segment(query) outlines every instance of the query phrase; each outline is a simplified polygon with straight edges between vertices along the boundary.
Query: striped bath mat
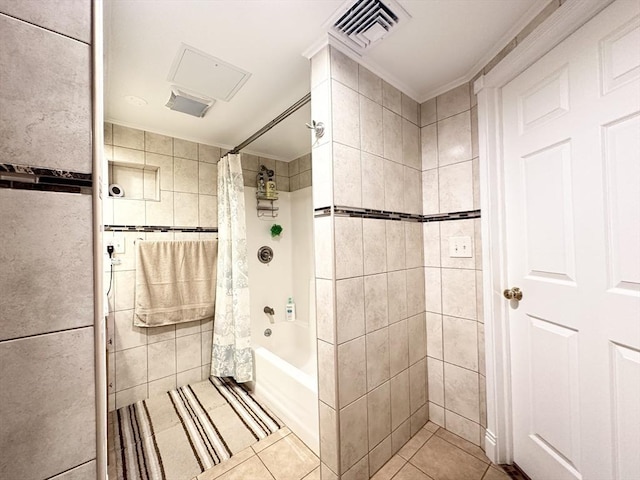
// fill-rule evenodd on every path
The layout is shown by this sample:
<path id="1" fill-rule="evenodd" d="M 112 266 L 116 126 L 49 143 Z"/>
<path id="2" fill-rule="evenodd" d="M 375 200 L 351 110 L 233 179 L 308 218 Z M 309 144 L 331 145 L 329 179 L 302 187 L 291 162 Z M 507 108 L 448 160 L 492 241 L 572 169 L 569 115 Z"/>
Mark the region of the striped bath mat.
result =
<path id="1" fill-rule="evenodd" d="M 118 480 L 189 480 L 247 447 L 273 433 L 283 426 L 277 418 L 259 403 L 245 388 L 229 378 L 211 377 L 209 380 L 181 387 L 164 394 L 118 409 L 114 416 L 114 432 L 117 476 Z"/>

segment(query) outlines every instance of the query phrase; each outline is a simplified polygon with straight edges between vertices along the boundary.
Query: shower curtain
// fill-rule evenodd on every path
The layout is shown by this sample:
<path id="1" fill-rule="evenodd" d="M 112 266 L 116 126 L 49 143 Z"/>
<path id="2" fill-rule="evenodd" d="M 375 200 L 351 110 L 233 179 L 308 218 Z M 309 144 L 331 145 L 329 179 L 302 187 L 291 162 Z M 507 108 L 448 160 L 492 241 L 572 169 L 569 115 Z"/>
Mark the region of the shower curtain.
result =
<path id="1" fill-rule="evenodd" d="M 240 383 L 253 380 L 253 364 L 250 333 L 250 301 L 249 292 L 244 189 L 240 154 L 228 154 L 218 162 L 218 260 L 215 313 L 214 318 L 211 375 L 219 377 L 232 376 Z"/>

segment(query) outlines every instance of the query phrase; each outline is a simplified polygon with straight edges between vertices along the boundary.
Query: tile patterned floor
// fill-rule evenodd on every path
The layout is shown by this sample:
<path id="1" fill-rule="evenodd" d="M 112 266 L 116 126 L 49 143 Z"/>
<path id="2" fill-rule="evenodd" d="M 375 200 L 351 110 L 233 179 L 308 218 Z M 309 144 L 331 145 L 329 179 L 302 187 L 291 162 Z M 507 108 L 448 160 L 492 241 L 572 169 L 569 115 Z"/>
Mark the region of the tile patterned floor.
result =
<path id="1" fill-rule="evenodd" d="M 429 422 L 395 455 L 373 476 L 373 480 L 509 480 L 510 476 L 505 473 L 500 466 L 491 463 L 479 447 Z M 319 459 L 298 437 L 285 427 L 261 441 L 243 450 L 228 460 L 202 473 L 191 480 L 320 480 Z"/>

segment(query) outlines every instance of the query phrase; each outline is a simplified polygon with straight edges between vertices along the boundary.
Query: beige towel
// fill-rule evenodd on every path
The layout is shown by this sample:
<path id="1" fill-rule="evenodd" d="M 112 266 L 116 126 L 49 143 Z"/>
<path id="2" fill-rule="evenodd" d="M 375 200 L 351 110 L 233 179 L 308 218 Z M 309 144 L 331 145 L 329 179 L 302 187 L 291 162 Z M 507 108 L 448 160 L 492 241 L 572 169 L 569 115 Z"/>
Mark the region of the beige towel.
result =
<path id="1" fill-rule="evenodd" d="M 212 241 L 137 241 L 136 262 L 135 308 L 134 325 L 141 327 L 151 327 L 199 320 L 214 316 L 214 310 L 216 286 L 217 240 Z"/>

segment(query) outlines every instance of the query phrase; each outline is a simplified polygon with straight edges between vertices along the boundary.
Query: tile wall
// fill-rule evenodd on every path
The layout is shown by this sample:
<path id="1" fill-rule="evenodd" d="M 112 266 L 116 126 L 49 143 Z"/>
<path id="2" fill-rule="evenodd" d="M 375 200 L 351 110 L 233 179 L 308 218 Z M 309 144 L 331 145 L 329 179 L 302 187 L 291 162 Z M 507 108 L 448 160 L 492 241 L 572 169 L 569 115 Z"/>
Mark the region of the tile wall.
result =
<path id="1" fill-rule="evenodd" d="M 482 311 L 482 267 L 480 231 L 480 218 L 423 223 L 424 247 L 425 287 L 429 405 L 429 416 L 431 421 L 480 446 L 486 424 L 484 352 L 484 329 Z M 464 84 L 421 105 L 421 128 L 423 196 L 424 215 L 479 210 L 478 146 L 477 141 L 477 106 L 470 92 L 470 84 Z M 473 243 L 472 256 L 468 258 L 452 258 L 449 254 L 449 241 L 450 237 L 469 237 Z"/>
<path id="2" fill-rule="evenodd" d="M 284 161 L 261 157 L 252 154 L 242 153 L 242 157 L 243 177 L 245 186 L 256 187 L 256 177 L 262 164 L 266 167 L 275 171 L 275 177 L 277 191 L 292 192 L 311 186 L 312 177 L 311 172 L 311 154 L 309 153 L 290 161 Z"/>
<path id="3" fill-rule="evenodd" d="M 428 416 L 426 381 L 427 369 L 422 225 L 418 222 L 342 216 L 333 214 L 314 219 L 316 260 L 317 318 L 322 478 L 369 478 L 426 423 Z M 363 208 L 417 214 L 422 211 L 419 107 L 416 102 L 333 48 L 326 48 L 312 58 L 312 119 L 326 123 L 326 133 L 313 147 L 314 209 L 338 206 L 353 209 Z"/>
<path id="4" fill-rule="evenodd" d="M 0 323 L 0 478 L 59 478 L 96 479 L 96 417 L 95 402 L 92 197 L 89 193 L 0 188 Z M 15 2 L 0 0 L 0 83 L 4 92 L 0 96 L 0 155 L 2 162 L 22 167 L 30 166 L 92 175 L 91 5 L 90 1 Z"/>
<path id="5" fill-rule="evenodd" d="M 215 233 L 165 232 L 105 232 L 105 243 L 116 235 L 124 239 L 125 253 L 114 255 L 121 263 L 114 266 L 113 282 L 109 299 L 110 313 L 108 319 L 109 410 L 121 407 L 155 394 L 165 392 L 182 385 L 208 378 L 210 369 L 212 320 L 152 328 L 133 327 L 134 286 L 135 272 L 134 241 L 138 238 L 150 240 L 188 240 L 217 238 Z M 220 157 L 220 148 L 112 124 L 105 123 L 105 156 L 110 161 L 137 166 L 147 165 L 158 169 L 160 201 L 127 199 L 126 177 L 122 183 L 125 193 L 125 198 L 108 198 L 105 203 L 104 223 L 108 225 L 163 226 L 180 227 L 217 227 L 217 162 Z M 106 259 L 105 287 L 109 285 L 109 267 Z"/>
<path id="6" fill-rule="evenodd" d="M 480 219 L 474 219 L 423 223 L 426 306 L 429 416 L 431 421 L 484 448 L 484 435 L 487 424 L 482 271 L 482 253 Z M 562 6 L 563 0 L 553 0 L 520 32 L 469 82 L 425 102 L 421 105 L 420 126 L 422 165 L 423 211 L 425 215 L 456 212 L 480 209 L 478 126 L 478 110 L 476 97 L 473 93 L 473 83 L 482 74 L 486 74 L 555 11 Z M 450 258 L 449 253 L 449 237 L 471 236 L 474 245 L 472 258 Z"/>
<path id="7" fill-rule="evenodd" d="M 116 236 L 124 239 L 125 253 L 114 255 L 122 263 L 114 266 L 113 284 L 109 299 L 110 312 L 108 322 L 109 409 L 112 410 L 192 382 L 208 378 L 210 369 L 212 320 L 149 329 L 133 327 L 133 299 L 135 272 L 134 241 L 138 238 L 150 240 L 183 240 L 216 238 L 216 233 L 168 232 L 105 232 L 105 243 Z M 140 168 L 158 169 L 159 200 L 127 199 L 127 191 L 133 188 L 137 197 L 145 197 L 144 189 L 154 190 L 156 186 L 142 179 L 137 187 L 133 179 L 127 179 L 128 172 L 136 173 L 136 168 L 120 170 L 118 181 L 125 191 L 125 197 L 106 199 L 104 221 L 108 225 L 160 226 L 181 227 L 217 227 L 217 161 L 225 151 L 216 146 L 206 145 L 113 124 L 105 123 L 105 156 L 109 161 Z M 242 154 L 243 173 L 245 185 L 255 187 L 255 179 L 261 164 L 275 171 L 277 188 L 281 191 L 297 190 L 311 185 L 311 165 L 309 153 L 290 162 Z M 109 287 L 110 275 L 106 260 L 105 286 Z"/>

